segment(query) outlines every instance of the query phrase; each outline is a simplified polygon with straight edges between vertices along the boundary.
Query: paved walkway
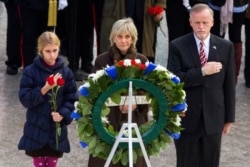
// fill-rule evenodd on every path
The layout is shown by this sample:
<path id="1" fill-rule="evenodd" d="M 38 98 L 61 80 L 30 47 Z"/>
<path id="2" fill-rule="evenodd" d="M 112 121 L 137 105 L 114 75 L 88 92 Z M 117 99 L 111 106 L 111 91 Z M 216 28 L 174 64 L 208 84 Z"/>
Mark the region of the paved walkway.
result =
<path id="1" fill-rule="evenodd" d="M 0 79 L 0 167 L 31 167 L 32 163 L 30 158 L 24 155 L 24 152 L 17 149 L 17 144 L 22 133 L 23 125 L 25 118 L 25 109 L 21 106 L 17 95 L 19 84 L 19 82 L 22 71 L 19 71 L 18 75 L 12 76 L 6 75 L 6 67 L 4 62 L 6 59 L 5 47 L 6 39 L 6 12 L 2 2 L 0 4 Z M 233 127 L 231 133 L 223 138 L 221 158 L 221 167 L 249 167 L 250 161 L 250 93 L 250 89 L 245 88 L 241 70 L 239 81 L 237 88 L 237 105 L 236 122 Z M 87 160 L 88 156 L 87 149 L 80 148 L 78 138 L 76 132 L 76 125 L 74 121 L 69 127 L 69 134 L 71 145 L 71 151 L 69 154 L 65 154 L 63 158 L 59 162 L 59 167 L 87 167 Z M 161 152 L 160 156 L 150 158 L 152 167 L 175 167 L 175 152 L 173 144 L 172 142 L 166 150 Z M 158 45 L 156 62 L 162 65 L 166 65 L 167 46 L 166 42 L 167 38 L 159 31 L 159 38 L 161 42 Z M 166 30 L 166 25 L 164 24 L 162 28 Z"/>

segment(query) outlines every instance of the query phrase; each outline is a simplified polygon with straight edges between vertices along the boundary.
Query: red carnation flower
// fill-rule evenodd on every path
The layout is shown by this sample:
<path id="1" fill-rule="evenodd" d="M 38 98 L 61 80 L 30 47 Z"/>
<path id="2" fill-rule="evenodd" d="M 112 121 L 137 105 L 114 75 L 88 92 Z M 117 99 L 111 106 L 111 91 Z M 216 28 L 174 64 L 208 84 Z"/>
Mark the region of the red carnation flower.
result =
<path id="1" fill-rule="evenodd" d="M 122 67 L 124 67 L 124 61 L 122 60 L 118 62 L 118 65 Z"/>
<path id="2" fill-rule="evenodd" d="M 48 76 L 50 77 L 47 77 L 46 81 L 47 81 L 49 85 L 54 85 L 55 84 L 54 81 L 54 77 L 52 76 Z"/>
<path id="3" fill-rule="evenodd" d="M 163 12 L 163 8 L 159 6 L 155 6 L 153 7 L 149 7 L 148 10 L 148 14 L 153 17 L 154 17 L 162 12 Z M 157 22 L 155 22 L 155 26 L 158 27 L 160 26 L 160 22 L 161 20 Z"/>
<path id="4" fill-rule="evenodd" d="M 145 70 L 146 69 L 146 65 L 144 64 L 140 64 L 140 68 L 141 70 Z"/>
<path id="5" fill-rule="evenodd" d="M 135 60 L 136 59 L 132 59 L 131 61 L 131 65 L 136 66 L 137 64 Z"/>
<path id="6" fill-rule="evenodd" d="M 57 83 L 58 86 L 63 86 L 65 82 L 63 78 L 58 78 Z"/>
<path id="7" fill-rule="evenodd" d="M 148 9 L 148 13 L 153 16 L 160 14 L 162 11 L 163 13 L 163 8 L 159 6 L 154 6 L 156 7 L 149 7 Z"/>

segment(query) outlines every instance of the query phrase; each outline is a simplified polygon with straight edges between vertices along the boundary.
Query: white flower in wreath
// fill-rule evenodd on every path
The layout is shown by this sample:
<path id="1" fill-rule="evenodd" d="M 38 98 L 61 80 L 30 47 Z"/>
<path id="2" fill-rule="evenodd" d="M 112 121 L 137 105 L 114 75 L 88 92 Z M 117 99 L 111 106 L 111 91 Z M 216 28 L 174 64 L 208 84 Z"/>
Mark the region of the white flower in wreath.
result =
<path id="1" fill-rule="evenodd" d="M 179 115 L 176 115 L 176 122 L 173 123 L 177 126 L 181 126 L 181 119 Z"/>
<path id="2" fill-rule="evenodd" d="M 141 64 L 141 60 L 139 59 L 135 59 L 136 64 Z"/>
<path id="3" fill-rule="evenodd" d="M 168 71 L 166 71 L 165 74 L 169 80 L 170 79 L 173 77 L 173 75 L 170 75 L 172 74 Z"/>
<path id="4" fill-rule="evenodd" d="M 166 71 L 168 70 L 164 67 L 160 65 L 157 65 L 155 69 L 157 71 Z"/>
<path id="5" fill-rule="evenodd" d="M 129 59 L 125 59 L 124 62 L 124 66 L 129 67 L 127 66 L 131 66 L 131 60 Z"/>
<path id="6" fill-rule="evenodd" d="M 183 97 L 181 98 L 186 99 L 186 92 L 183 90 L 181 90 L 183 94 Z"/>
<path id="7" fill-rule="evenodd" d="M 108 118 L 106 117 L 101 117 L 101 121 L 104 123 L 109 124 Z"/>
<path id="8" fill-rule="evenodd" d="M 78 108 L 77 107 L 79 103 L 79 101 L 75 101 L 74 106 L 74 108 Z"/>
<path id="9" fill-rule="evenodd" d="M 88 78 L 90 78 L 94 81 L 96 81 L 105 74 L 105 71 L 103 70 L 100 70 L 96 71 L 96 73 L 93 73 L 88 76 Z"/>

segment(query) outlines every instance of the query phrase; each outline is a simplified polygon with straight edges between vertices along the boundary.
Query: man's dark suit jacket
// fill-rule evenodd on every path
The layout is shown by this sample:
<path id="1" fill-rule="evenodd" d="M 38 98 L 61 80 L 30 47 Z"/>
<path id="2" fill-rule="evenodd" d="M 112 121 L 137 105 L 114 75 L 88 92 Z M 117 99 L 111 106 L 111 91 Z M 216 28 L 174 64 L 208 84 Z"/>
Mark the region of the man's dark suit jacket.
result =
<path id="1" fill-rule="evenodd" d="M 168 69 L 180 78 L 181 81 L 184 82 L 184 88 L 186 92 L 186 96 L 188 108 L 186 115 L 182 120 L 182 126 L 186 129 L 183 131 L 190 133 L 194 132 L 198 127 L 201 120 L 203 120 L 206 132 L 209 134 L 221 133 L 226 122 L 235 122 L 235 73 L 234 52 L 232 43 L 224 39 L 211 34 L 210 39 L 210 44 L 208 61 L 217 61 L 222 63 L 222 70 L 218 73 L 212 75 L 202 76 L 199 54 L 193 33 L 190 33 L 174 40 L 170 44 L 168 62 Z"/>

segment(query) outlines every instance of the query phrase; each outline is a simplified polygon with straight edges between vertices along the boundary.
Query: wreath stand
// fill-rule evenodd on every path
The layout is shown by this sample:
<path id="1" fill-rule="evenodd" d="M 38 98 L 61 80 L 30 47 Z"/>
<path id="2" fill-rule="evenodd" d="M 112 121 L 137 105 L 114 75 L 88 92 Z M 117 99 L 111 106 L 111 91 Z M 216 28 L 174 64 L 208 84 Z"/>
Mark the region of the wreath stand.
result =
<path id="1" fill-rule="evenodd" d="M 147 167 L 151 167 L 151 165 L 145 148 L 144 144 L 142 140 L 141 133 L 140 135 L 139 129 L 136 123 L 132 123 L 132 81 L 129 81 L 129 87 L 128 106 L 128 123 L 124 123 L 122 126 L 110 153 L 104 167 L 109 167 L 109 166 L 117 148 L 120 142 L 121 143 L 128 143 L 129 155 L 129 167 L 133 167 L 133 143 L 139 143 L 143 153 L 147 166 Z M 127 129 L 128 131 L 128 137 L 123 137 L 123 132 Z M 137 137 L 135 138 L 132 137 L 132 129 L 134 129 Z"/>

